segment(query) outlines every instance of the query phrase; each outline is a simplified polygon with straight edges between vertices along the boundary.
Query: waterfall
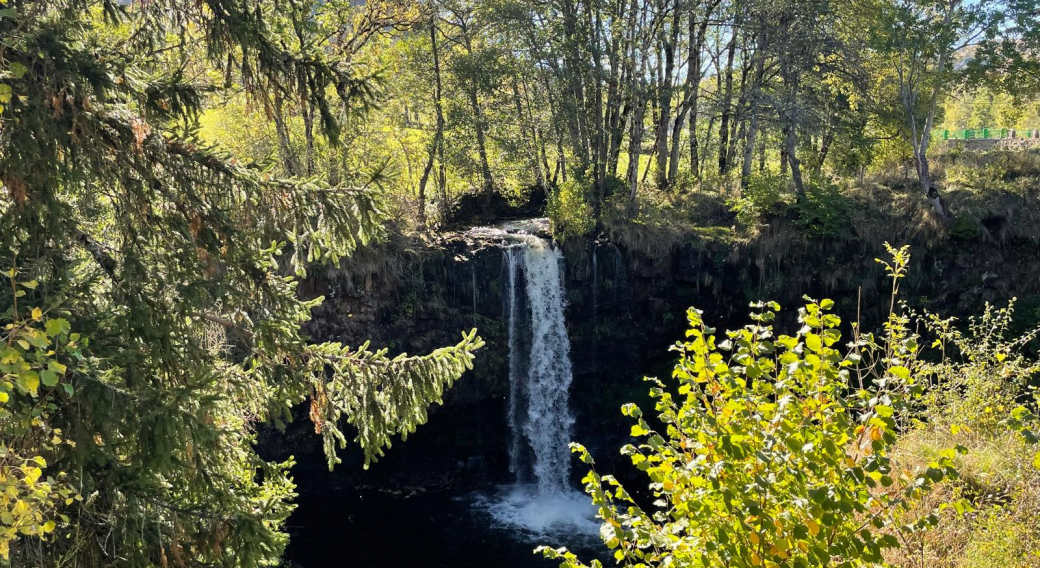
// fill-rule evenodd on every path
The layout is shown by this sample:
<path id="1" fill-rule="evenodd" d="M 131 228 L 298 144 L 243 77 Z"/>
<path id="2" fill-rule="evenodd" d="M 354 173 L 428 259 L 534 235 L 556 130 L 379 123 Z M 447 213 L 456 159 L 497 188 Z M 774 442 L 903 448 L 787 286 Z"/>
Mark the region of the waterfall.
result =
<path id="1" fill-rule="evenodd" d="M 597 246 L 593 243 L 592 250 L 592 305 L 594 320 L 598 306 L 598 277 L 597 252 Z"/>
<path id="2" fill-rule="evenodd" d="M 478 307 L 477 288 L 476 263 L 476 259 L 473 259 L 470 264 L 471 268 L 471 279 L 472 301 L 472 308 L 473 326 L 477 328 L 477 311 Z"/>
<path id="3" fill-rule="evenodd" d="M 506 282 L 503 303 L 508 319 L 509 376 L 508 425 L 510 429 L 509 466 L 516 483 L 502 489 L 492 500 L 480 502 L 496 520 L 509 526 L 537 533 L 553 530 L 577 531 L 594 534 L 598 526 L 593 519 L 594 511 L 588 498 L 570 486 L 571 455 L 569 449 L 574 421 L 570 408 L 569 391 L 572 380 L 570 345 L 565 323 L 565 292 L 561 253 L 547 240 L 523 231 L 481 228 L 480 235 L 501 238 L 504 246 L 503 271 Z"/>
<path id="4" fill-rule="evenodd" d="M 569 341 L 564 321 L 564 288 L 560 270 L 561 256 L 545 239 L 527 235 L 520 244 L 506 250 L 509 265 L 510 307 L 509 323 L 510 343 L 510 393 L 509 422 L 513 435 L 510 457 L 511 467 L 522 482 L 522 449 L 526 444 L 534 460 L 530 465 L 532 476 L 542 494 L 561 493 L 569 488 L 570 456 L 568 445 L 574 420 L 570 412 L 568 392 L 572 378 Z M 519 364 L 525 354 L 514 350 L 519 348 L 519 316 L 517 308 L 517 274 L 522 264 L 530 325 L 530 346 L 526 369 Z"/>
<path id="5" fill-rule="evenodd" d="M 619 290 L 623 293 L 626 285 L 626 278 L 624 260 L 620 250 L 617 246 L 612 244 L 614 252 L 614 268 L 613 291 L 613 299 L 616 304 L 617 303 Z"/>
<path id="6" fill-rule="evenodd" d="M 509 379 L 510 385 L 507 416 L 509 428 L 512 434 L 509 452 L 509 470 L 519 479 L 523 475 L 522 464 L 522 437 L 516 434 L 521 432 L 520 402 L 521 394 L 521 377 L 526 374 L 527 365 L 520 344 L 520 322 L 521 318 L 517 285 L 518 272 L 523 257 L 516 248 L 507 249 L 503 256 L 507 271 L 508 293 L 507 311 L 508 315 Z"/>

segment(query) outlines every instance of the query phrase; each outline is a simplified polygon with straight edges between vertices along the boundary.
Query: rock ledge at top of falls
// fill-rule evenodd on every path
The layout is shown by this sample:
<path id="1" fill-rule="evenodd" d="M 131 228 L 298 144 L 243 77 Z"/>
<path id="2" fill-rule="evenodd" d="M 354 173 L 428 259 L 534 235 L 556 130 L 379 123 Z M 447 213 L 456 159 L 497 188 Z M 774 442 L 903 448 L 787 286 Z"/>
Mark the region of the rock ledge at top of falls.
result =
<path id="1" fill-rule="evenodd" d="M 435 234 L 428 243 L 455 252 L 455 261 L 464 261 L 482 250 L 496 249 L 513 244 L 521 240 L 512 236 L 531 235 L 548 240 L 553 241 L 548 218 L 542 217 L 503 221 L 492 225 L 482 225 L 474 226 L 464 230 L 448 231 Z"/>

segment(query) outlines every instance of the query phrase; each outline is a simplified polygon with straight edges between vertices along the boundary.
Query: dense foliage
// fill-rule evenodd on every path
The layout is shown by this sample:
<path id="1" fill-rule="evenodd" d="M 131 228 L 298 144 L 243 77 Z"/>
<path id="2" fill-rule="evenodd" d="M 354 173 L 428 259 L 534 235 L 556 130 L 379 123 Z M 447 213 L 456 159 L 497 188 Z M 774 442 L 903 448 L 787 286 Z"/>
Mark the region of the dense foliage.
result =
<path id="1" fill-rule="evenodd" d="M 341 116 L 343 152 L 331 146 L 314 126 L 314 108 L 287 96 L 259 106 L 240 93 L 207 108 L 204 136 L 244 157 L 271 156 L 280 171 L 362 181 L 376 179 L 393 197 L 386 205 L 411 228 L 451 224 L 463 195 L 501 195 L 510 201 L 525 200 L 537 185 L 553 194 L 567 182 L 584 183 L 591 228 L 602 228 L 615 205 L 632 218 L 661 191 L 697 200 L 697 190 L 723 190 L 735 199 L 762 177 L 774 177 L 797 198 L 834 180 L 901 170 L 914 180 L 916 196 L 930 195 L 936 216 L 950 220 L 949 204 L 936 197 L 955 182 L 932 164 L 943 147 L 942 132 L 965 128 L 1016 129 L 1020 136 L 1040 127 L 1035 90 L 1028 89 L 1037 39 L 1028 29 L 1034 1 L 884 0 L 846 4 L 806 2 L 771 3 L 754 0 L 660 0 L 628 2 L 426 0 L 420 3 L 380 0 L 349 12 L 319 8 L 314 19 L 296 23 L 302 44 L 316 49 L 323 38 L 351 37 L 330 47 L 363 75 L 379 78 L 368 94 L 373 105 L 363 120 Z M 556 208 L 549 213 L 563 226 L 572 211 Z"/>
<path id="2" fill-rule="evenodd" d="M 941 483 L 959 478 L 958 459 L 970 449 L 958 443 L 912 462 L 900 458 L 899 442 L 924 411 L 935 420 L 928 426 L 959 429 L 1036 427 L 1029 408 L 1015 404 L 1038 367 L 1016 351 L 1023 343 L 1002 341 L 1008 313 L 988 314 L 969 331 L 973 340 L 951 329 L 950 322 L 931 318 L 940 331 L 933 347 L 958 349 L 962 360 L 929 361 L 908 316 L 894 310 L 899 278 L 903 278 L 909 258 L 906 247 L 892 251 L 893 262 L 885 265 L 893 282 L 893 310 L 881 335 L 861 334 L 857 327 L 845 353 L 838 351 L 840 318 L 830 313 L 831 300 L 812 301 L 799 311 L 800 328 L 795 335 L 775 335 L 771 324 L 780 308 L 774 303 L 756 305 L 753 324 L 719 338 L 691 308 L 686 340 L 674 346 L 680 357 L 673 373 L 674 386 L 652 378 L 657 420 L 646 419 L 638 406 L 628 403 L 622 411 L 634 421 L 630 435 L 644 441 L 621 449 L 648 478 L 653 507 L 647 508 L 612 476 L 591 471 L 584 480 L 603 521 L 601 536 L 619 563 L 626 566 L 880 566 L 893 557 L 899 565 L 913 565 L 923 536 L 940 523 L 937 513 L 950 506 L 960 515 L 972 506 L 966 499 L 951 497 L 930 511 L 932 494 Z M 569 567 L 585 566 L 567 549 L 542 548 L 543 553 Z M 588 464 L 594 463 L 587 449 L 575 443 L 573 450 Z M 1026 432 L 1027 441 L 1036 443 L 1035 435 Z"/>
<path id="3" fill-rule="evenodd" d="M 341 448 L 355 442 L 369 463 L 427 419 L 427 410 L 467 370 L 483 342 L 473 331 L 423 357 L 311 339 L 300 331 L 322 299 L 303 296 L 299 285 L 316 265 L 334 265 L 393 231 L 416 233 L 480 218 L 544 193 L 555 234 L 560 240 L 598 233 L 656 256 L 672 252 L 693 226 L 703 234 L 753 233 L 783 215 L 810 238 L 847 239 L 865 176 L 902 170 L 917 201 L 927 194 L 937 225 L 952 239 L 989 239 L 985 211 L 950 211 L 947 188 L 1032 199 L 1039 163 L 1029 152 L 974 154 L 953 143 L 941 147 L 947 160 L 931 166 L 942 131 L 979 128 L 1040 129 L 1036 92 L 1040 42 L 1036 0 L 871 0 L 846 3 L 748 0 L 148 0 L 0 0 L 0 457 L 0 558 L 20 566 L 258 566 L 279 561 L 295 488 L 290 466 L 261 459 L 254 447 L 260 425 L 280 427 L 306 413 L 332 467 Z M 761 305 L 755 324 L 718 342 L 695 311 L 676 373 L 677 391 L 657 383 L 659 425 L 628 406 L 646 443 L 625 450 L 650 477 L 660 510 L 641 509 L 606 475 L 587 479 L 608 523 L 604 534 L 625 562 L 760 565 L 879 562 L 890 550 L 921 542 L 940 512 L 933 486 L 959 473 L 982 445 L 1016 439 L 1015 465 L 1035 460 L 1036 407 L 1024 390 L 1038 368 L 1023 352 L 1032 335 L 1005 340 L 1007 313 L 991 313 L 965 333 L 938 317 L 922 320 L 952 357 L 925 358 L 907 319 L 895 310 L 882 336 L 856 335 L 848 351 L 838 350 L 837 320 L 826 301 L 807 305 L 795 335 L 773 336 L 774 304 Z M 1004 205 L 1009 234 L 1039 236 L 1023 207 Z M 928 445 L 929 460 L 899 471 L 895 461 L 915 443 Z M 994 518 L 1030 518 L 1034 500 L 1025 495 Z M 1019 477 L 1000 486 L 1007 494 L 1028 495 L 1033 481 Z M 935 435 L 939 429 L 975 432 L 970 440 Z M 899 252 L 892 277 L 901 278 L 905 252 Z M 954 491 L 943 502 L 964 503 Z"/>
<path id="4" fill-rule="evenodd" d="M 341 136 L 344 121 L 365 106 L 369 83 L 340 53 L 309 41 L 288 42 L 311 31 L 312 6 L 296 2 L 146 2 L 6 0 L 0 14 L 0 103 L 0 178 L 6 198 L 0 205 L 0 241 L 9 285 L 0 295 L 4 323 L 3 370 L 4 481 L 3 554 L 19 565 L 46 566 L 252 566 L 277 561 L 286 540 L 281 525 L 292 509 L 293 484 L 287 463 L 267 463 L 253 449 L 258 424 L 289 419 L 289 408 L 308 399 L 315 430 L 323 436 L 331 467 L 349 435 L 363 448 L 367 461 L 377 458 L 395 434 L 405 435 L 426 419 L 426 410 L 469 366 L 481 340 L 471 331 L 455 345 L 422 357 L 389 357 L 386 351 L 309 341 L 299 330 L 321 298 L 302 300 L 295 289 L 311 263 L 336 262 L 381 233 L 385 216 L 373 187 L 314 178 L 284 177 L 257 164 L 236 160 L 198 138 L 196 121 L 206 97 L 221 92 L 244 92 L 264 106 L 289 98 L 305 106 L 330 145 Z M 324 16 L 333 17 L 345 7 L 325 2 Z"/>

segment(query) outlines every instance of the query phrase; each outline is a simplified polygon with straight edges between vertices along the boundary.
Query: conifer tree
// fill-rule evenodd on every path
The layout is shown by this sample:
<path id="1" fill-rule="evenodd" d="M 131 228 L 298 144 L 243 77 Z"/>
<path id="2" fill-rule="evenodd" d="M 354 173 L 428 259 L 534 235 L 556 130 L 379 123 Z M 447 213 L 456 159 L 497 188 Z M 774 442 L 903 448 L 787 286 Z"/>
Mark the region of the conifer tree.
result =
<path id="1" fill-rule="evenodd" d="M 88 341 L 66 376 L 70 388 L 49 394 L 50 416 L 76 446 L 49 457 L 48 475 L 62 470 L 84 498 L 62 511 L 70 518 L 44 541 L 24 538 L 11 545 L 11 562 L 24 566 L 254 566 L 277 561 L 286 540 L 281 525 L 290 512 L 294 486 L 286 463 L 265 462 L 254 450 L 255 428 L 263 421 L 288 419 L 290 407 L 307 400 L 316 431 L 322 435 L 331 468 L 336 448 L 348 442 L 339 421 L 351 423 L 368 462 L 379 456 L 395 434 L 406 435 L 426 419 L 426 410 L 469 366 L 482 341 L 471 331 L 456 344 L 421 357 L 388 357 L 385 350 L 310 342 L 299 330 L 321 299 L 302 301 L 295 290 L 310 263 L 335 262 L 380 234 L 383 215 L 374 189 L 328 185 L 317 179 L 280 179 L 258 165 L 240 163 L 198 140 L 194 119 L 210 93 L 243 88 L 264 105 L 278 97 L 312 108 L 324 135 L 335 142 L 340 130 L 334 105 L 362 106 L 369 86 L 319 42 L 300 49 L 281 39 L 314 8 L 311 2 L 295 0 L 155 0 L 129 3 L 112 0 L 0 0 L 0 221 L 3 262 L 39 284 L 18 300 L 62 317 Z M 0 292 L 0 309 L 12 315 L 13 291 Z"/>

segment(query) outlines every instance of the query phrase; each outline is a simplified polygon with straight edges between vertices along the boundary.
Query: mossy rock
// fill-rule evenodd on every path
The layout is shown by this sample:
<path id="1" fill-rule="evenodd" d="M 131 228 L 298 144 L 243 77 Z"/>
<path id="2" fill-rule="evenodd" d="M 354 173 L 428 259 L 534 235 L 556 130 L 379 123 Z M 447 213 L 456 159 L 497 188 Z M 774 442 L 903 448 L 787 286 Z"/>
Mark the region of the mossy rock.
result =
<path id="1" fill-rule="evenodd" d="M 981 227 L 979 219 L 969 215 L 963 215 L 956 218 L 950 227 L 950 236 L 954 239 L 968 241 L 977 240 L 981 235 Z"/>

